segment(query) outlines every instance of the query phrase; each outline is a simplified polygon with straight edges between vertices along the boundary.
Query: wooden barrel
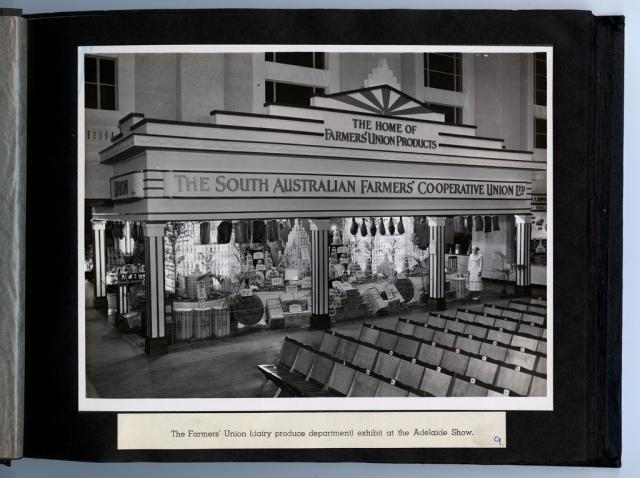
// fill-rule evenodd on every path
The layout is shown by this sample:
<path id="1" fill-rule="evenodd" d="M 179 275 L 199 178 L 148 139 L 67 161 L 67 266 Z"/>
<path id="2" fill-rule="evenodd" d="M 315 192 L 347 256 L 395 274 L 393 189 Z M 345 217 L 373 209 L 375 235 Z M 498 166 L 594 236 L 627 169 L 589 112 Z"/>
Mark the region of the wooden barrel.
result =
<path id="1" fill-rule="evenodd" d="M 400 279 L 396 281 L 395 285 L 403 299 L 405 303 L 410 302 L 413 298 L 415 293 L 415 289 L 411 280 L 407 278 L 403 278 L 405 279 Z"/>
<path id="2" fill-rule="evenodd" d="M 178 308 L 174 309 L 174 313 L 176 326 L 176 340 L 185 340 L 190 339 L 194 336 L 193 313 L 193 309 L 189 308 Z"/>
<path id="3" fill-rule="evenodd" d="M 199 339 L 210 338 L 213 334 L 213 310 L 211 307 L 193 308 L 194 322 L 194 337 Z"/>
<path id="4" fill-rule="evenodd" d="M 264 311 L 264 306 L 262 301 L 257 295 L 253 295 L 249 296 L 238 296 L 234 297 L 230 305 L 231 317 L 244 326 L 251 326 L 257 324 L 262 318 Z"/>

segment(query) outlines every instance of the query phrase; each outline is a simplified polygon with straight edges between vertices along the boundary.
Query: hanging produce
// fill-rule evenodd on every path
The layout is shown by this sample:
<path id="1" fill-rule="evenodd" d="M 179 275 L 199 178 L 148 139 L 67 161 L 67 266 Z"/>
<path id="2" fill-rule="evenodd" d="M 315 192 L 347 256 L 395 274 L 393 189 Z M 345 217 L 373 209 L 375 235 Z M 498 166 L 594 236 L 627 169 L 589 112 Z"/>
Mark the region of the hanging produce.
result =
<path id="1" fill-rule="evenodd" d="M 350 233 L 355 236 L 357 234 L 358 230 L 358 225 L 355 219 L 355 217 L 352 218 L 352 223 L 350 229 Z"/>
<path id="2" fill-rule="evenodd" d="M 402 219 L 402 217 L 400 217 L 397 229 L 399 234 L 402 235 L 404 234 L 405 230 Z"/>
<path id="3" fill-rule="evenodd" d="M 386 233 L 385 224 L 384 226 L 384 221 L 381 217 L 380 222 L 379 231 L 381 235 L 385 235 Z"/>
<path id="4" fill-rule="evenodd" d="M 367 231 L 366 222 L 364 218 L 362 218 L 362 223 L 360 227 L 360 231 L 362 236 L 365 237 L 367 236 Z"/>
<path id="5" fill-rule="evenodd" d="M 395 226 L 393 220 L 393 218 L 390 218 L 388 226 L 388 230 L 390 235 L 396 234 L 395 233 Z"/>
<path id="6" fill-rule="evenodd" d="M 370 224 L 371 223 L 370 229 L 370 233 L 372 237 L 375 237 L 377 230 L 374 218 L 371 218 Z"/>

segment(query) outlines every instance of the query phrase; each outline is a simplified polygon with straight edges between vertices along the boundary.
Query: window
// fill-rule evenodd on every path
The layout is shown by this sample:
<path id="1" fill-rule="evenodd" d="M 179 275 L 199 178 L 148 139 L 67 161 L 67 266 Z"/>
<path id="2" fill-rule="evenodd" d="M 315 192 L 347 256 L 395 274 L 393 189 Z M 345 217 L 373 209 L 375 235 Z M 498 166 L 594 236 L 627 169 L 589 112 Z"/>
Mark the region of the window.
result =
<path id="1" fill-rule="evenodd" d="M 441 113 L 445 115 L 445 122 L 452 124 L 462 124 L 462 108 L 458 107 L 442 105 L 431 103 L 424 103 L 428 108 L 438 113 Z"/>
<path id="2" fill-rule="evenodd" d="M 280 63 L 318 69 L 325 69 L 325 55 L 321 52 L 265 52 L 265 61 Z"/>
<path id="3" fill-rule="evenodd" d="M 547 122 L 545 119 L 535 118 L 534 144 L 534 148 L 547 149 Z"/>
<path id="4" fill-rule="evenodd" d="M 312 86 L 306 86 L 270 81 L 265 81 L 265 101 L 268 103 L 273 103 L 288 104 L 302 106 L 310 106 L 310 97 L 317 95 L 323 95 L 326 89 Z"/>
<path id="5" fill-rule="evenodd" d="M 85 107 L 89 108 L 107 110 L 116 110 L 117 106 L 116 95 L 116 59 L 87 56 L 85 58 Z"/>
<path id="6" fill-rule="evenodd" d="M 535 77 L 534 86 L 535 91 L 534 96 L 534 104 L 541 106 L 547 106 L 547 85 L 546 62 L 546 53 L 534 53 L 534 73 Z"/>
<path id="7" fill-rule="evenodd" d="M 459 92 L 462 91 L 462 58 L 461 53 L 424 53 L 424 86 L 434 88 Z"/>

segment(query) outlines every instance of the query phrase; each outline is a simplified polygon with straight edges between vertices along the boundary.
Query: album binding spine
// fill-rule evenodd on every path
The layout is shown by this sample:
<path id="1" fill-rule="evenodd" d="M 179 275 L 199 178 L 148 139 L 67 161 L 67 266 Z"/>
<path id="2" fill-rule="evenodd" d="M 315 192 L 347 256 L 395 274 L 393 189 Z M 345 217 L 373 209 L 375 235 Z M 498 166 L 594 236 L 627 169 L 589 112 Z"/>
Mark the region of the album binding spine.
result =
<path id="1" fill-rule="evenodd" d="M 0 188 L 2 198 L 0 204 L 0 273 L 1 280 L 0 295 L 0 460 L 22 458 L 23 448 L 24 368 L 24 316 L 25 251 L 26 145 L 27 26 L 20 10 L 0 8 Z"/>
<path id="2" fill-rule="evenodd" d="M 591 396 L 587 410 L 590 427 L 588 438 L 588 461 L 591 466 L 621 467 L 621 385 L 622 311 L 622 258 L 623 122 L 624 16 L 606 17 L 594 17 L 594 101 L 592 105 L 593 129 L 591 133 L 592 149 L 590 174 L 589 237 L 591 301 L 589 305 L 591 323 L 587 332 L 591 340 L 589 376 Z"/>

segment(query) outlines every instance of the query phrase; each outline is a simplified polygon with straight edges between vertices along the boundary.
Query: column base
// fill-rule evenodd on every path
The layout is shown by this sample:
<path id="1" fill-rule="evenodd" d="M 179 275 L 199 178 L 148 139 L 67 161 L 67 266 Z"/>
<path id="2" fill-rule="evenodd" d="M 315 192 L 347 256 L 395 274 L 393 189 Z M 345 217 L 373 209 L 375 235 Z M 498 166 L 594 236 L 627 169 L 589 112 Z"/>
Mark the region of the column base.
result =
<path id="1" fill-rule="evenodd" d="M 329 314 L 312 314 L 310 318 L 310 323 L 309 328 L 315 330 L 325 330 L 331 328 L 331 320 Z"/>
<path id="2" fill-rule="evenodd" d="M 446 302 L 444 297 L 438 298 L 429 297 L 427 301 L 427 309 L 431 311 L 431 310 L 438 311 L 445 310 L 446 308 Z"/>
<path id="3" fill-rule="evenodd" d="M 145 337 L 145 353 L 150 356 L 164 355 L 168 353 L 168 341 L 166 337 L 162 337 L 154 338 Z"/>
<path id="4" fill-rule="evenodd" d="M 515 288 L 515 293 L 517 297 L 531 297 L 532 293 L 530 285 L 526 286 L 516 285 Z"/>
<path id="5" fill-rule="evenodd" d="M 95 297 L 93 303 L 94 308 L 97 309 L 107 309 L 108 307 L 108 303 L 106 295 L 105 297 Z"/>

